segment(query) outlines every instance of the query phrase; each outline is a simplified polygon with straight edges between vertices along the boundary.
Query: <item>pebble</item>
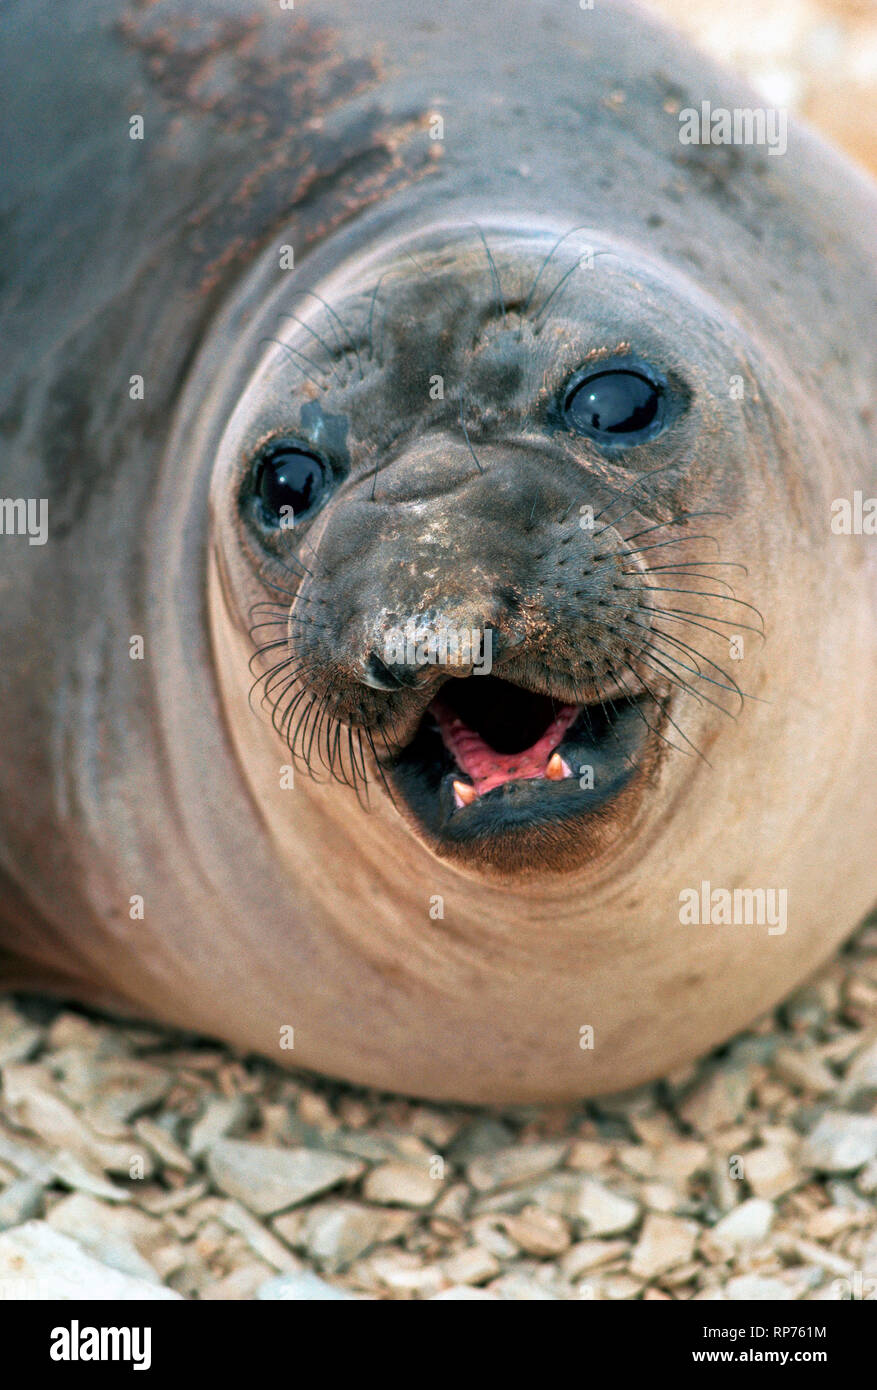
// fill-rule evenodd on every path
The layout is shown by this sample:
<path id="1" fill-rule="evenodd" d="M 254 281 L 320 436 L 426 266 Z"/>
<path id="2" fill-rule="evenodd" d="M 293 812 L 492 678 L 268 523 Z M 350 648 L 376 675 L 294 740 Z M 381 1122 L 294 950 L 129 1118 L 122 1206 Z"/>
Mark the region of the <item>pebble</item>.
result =
<path id="1" fill-rule="evenodd" d="M 97 1259 L 74 1240 L 43 1222 L 32 1221 L 0 1234 L 0 1297 L 9 1300 L 45 1301 L 58 1300 L 80 1302 L 86 1289 L 90 1300 L 173 1300 L 180 1297 L 176 1292 L 158 1283 L 126 1273 Z"/>
<path id="2" fill-rule="evenodd" d="M 564 1204 L 564 1214 L 583 1223 L 586 1234 L 594 1236 L 612 1235 L 625 1231 L 635 1224 L 640 1214 L 639 1203 L 612 1190 L 604 1184 L 594 1179 L 586 1178 L 580 1180 L 572 1190 L 570 1200 Z"/>
<path id="3" fill-rule="evenodd" d="M 216 1216 L 228 1229 L 241 1235 L 253 1252 L 279 1272 L 287 1272 L 299 1268 L 299 1263 L 283 1244 L 238 1202 L 230 1199 L 220 1205 Z"/>
<path id="4" fill-rule="evenodd" d="M 48 1146 L 65 1150 L 110 1172 L 129 1173 L 132 1153 L 132 1144 L 102 1140 L 73 1109 L 54 1091 L 51 1077 L 43 1067 L 33 1064 L 16 1064 L 3 1069 L 4 1101 L 16 1123 L 38 1135 Z"/>
<path id="5" fill-rule="evenodd" d="M 67 1187 L 90 1194 L 112 1203 L 123 1203 L 129 1201 L 130 1195 L 128 1190 L 110 1181 L 79 1160 L 75 1154 L 60 1149 L 52 1161 L 52 1173 Z"/>
<path id="6" fill-rule="evenodd" d="M 139 1205 L 152 1214 L 161 1215 L 181 1210 L 204 1196 L 208 1189 L 207 1180 L 199 1179 L 188 1185 L 167 1191 L 160 1189 L 140 1196 L 134 1195 Z"/>
<path id="7" fill-rule="evenodd" d="M 756 1197 L 775 1199 L 789 1192 L 806 1181 L 806 1176 L 794 1161 L 785 1147 L 779 1144 L 762 1146 L 747 1152 L 743 1157 L 746 1182 Z"/>
<path id="8" fill-rule="evenodd" d="M 160 1160 L 168 1168 L 185 1173 L 191 1173 L 195 1170 L 192 1161 L 166 1130 L 148 1118 L 139 1118 L 134 1125 L 135 1133 Z"/>
<path id="9" fill-rule="evenodd" d="M 27 1061 L 40 1045 L 44 1030 L 30 1023 L 7 1001 L 0 1001 L 0 1070 L 11 1063 Z"/>
<path id="10" fill-rule="evenodd" d="M 636 1298 L 643 1290 L 643 1282 L 628 1275 L 608 1275 L 596 1281 L 594 1296 L 601 1300 L 610 1301 L 626 1301 Z"/>
<path id="11" fill-rule="evenodd" d="M 569 1229 L 562 1217 L 550 1211 L 546 1212 L 536 1206 L 527 1206 L 519 1214 L 506 1217 L 504 1223 L 507 1233 L 520 1249 L 529 1254 L 542 1257 L 557 1256 L 567 1250 L 571 1242 Z"/>
<path id="12" fill-rule="evenodd" d="M 874 1105 L 877 1100 L 877 1039 L 856 1054 L 837 1093 L 837 1099 L 840 1103 L 861 1108 Z"/>
<path id="13" fill-rule="evenodd" d="M 630 1273 L 645 1279 L 651 1279 L 675 1266 L 686 1263 L 690 1260 L 700 1229 L 697 1223 L 662 1214 L 652 1213 L 645 1218 L 640 1236 L 630 1261 Z"/>
<path id="14" fill-rule="evenodd" d="M 399 1162 L 387 1162 L 373 1169 L 367 1176 L 363 1184 L 363 1195 L 370 1201 L 383 1204 L 415 1208 L 422 1208 L 430 1206 L 442 1190 L 443 1181 L 431 1177 L 428 1169 L 416 1165 Z"/>
<path id="15" fill-rule="evenodd" d="M 0 1123 L 0 1159 L 20 1174 L 29 1176 L 38 1181 L 49 1182 L 53 1176 L 49 1160 L 50 1156 L 42 1146 L 34 1143 L 20 1134 L 14 1134 L 5 1126 Z"/>
<path id="16" fill-rule="evenodd" d="M 158 1278 L 149 1256 L 164 1238 L 160 1222 L 141 1213 L 110 1206 L 85 1193 L 74 1193 L 55 1205 L 47 1216 L 47 1224 L 53 1229 L 75 1240 L 92 1255 L 103 1263 L 133 1276 L 157 1282 Z"/>
<path id="17" fill-rule="evenodd" d="M 190 1156 L 195 1159 L 207 1152 L 219 1139 L 236 1135 L 244 1129 L 253 1105 L 248 1097 L 240 1095 L 228 1098 L 211 1096 L 198 1119 L 191 1127 L 187 1145 Z"/>
<path id="18" fill-rule="evenodd" d="M 514 1258 L 518 1252 L 518 1247 L 501 1225 L 503 1217 L 483 1216 L 474 1219 L 470 1227 L 470 1233 L 475 1242 L 498 1259 L 507 1260 Z"/>
<path id="19" fill-rule="evenodd" d="M 251 1300 L 257 1296 L 259 1288 L 264 1286 L 273 1275 L 270 1267 L 260 1262 L 252 1262 L 238 1265 L 222 1278 L 209 1282 L 200 1290 L 199 1298 L 204 1301 L 236 1301 Z"/>
<path id="20" fill-rule="evenodd" d="M 830 1095 L 837 1088 L 837 1079 L 813 1049 L 808 1051 L 789 1048 L 780 1048 L 774 1057 L 774 1072 L 784 1083 L 804 1092 L 811 1092 L 817 1096 Z"/>
<path id="21" fill-rule="evenodd" d="M 795 1293 L 792 1287 L 778 1279 L 756 1274 L 745 1274 L 730 1279 L 726 1285 L 725 1296 L 732 1301 L 788 1301 L 795 1299 Z"/>
<path id="22" fill-rule="evenodd" d="M 30 1178 L 24 1177 L 12 1181 L 0 1193 L 0 1231 L 8 1229 L 40 1215 L 44 1204 L 45 1184 Z"/>
<path id="23" fill-rule="evenodd" d="M 170 1091 L 174 1079 L 168 1072 L 151 1064 L 124 1058 L 116 1058 L 91 1062 L 83 1069 L 81 1080 L 75 1088 L 64 1086 L 66 1098 L 81 1104 L 87 1122 L 99 1133 L 115 1136 L 123 1132 L 129 1121 L 138 1114 L 157 1105 Z"/>
<path id="24" fill-rule="evenodd" d="M 610 1147 L 604 1144 L 586 1140 L 579 1140 L 572 1144 L 566 1158 L 566 1166 L 574 1170 L 592 1172 L 601 1168 L 611 1159 L 612 1151 Z"/>
<path id="25" fill-rule="evenodd" d="M 339 1272 L 378 1244 L 393 1241 L 400 1237 L 413 1220 L 408 1213 L 376 1207 L 350 1201 L 338 1201 L 316 1207 L 307 1213 L 303 1221 L 298 1241 L 312 1259 L 330 1272 Z"/>
<path id="26" fill-rule="evenodd" d="M 692 1140 L 681 1140 L 661 1146 L 654 1155 L 653 1172 L 655 1177 L 677 1182 L 685 1182 L 699 1173 L 707 1171 L 710 1163 L 710 1149 L 706 1143 Z"/>
<path id="27" fill-rule="evenodd" d="M 689 1093 L 679 1107 L 679 1114 L 686 1124 L 703 1136 L 708 1136 L 724 1127 L 731 1126 L 743 1117 L 747 1109 L 751 1088 L 747 1069 L 734 1067 L 716 1070 Z"/>
<path id="28" fill-rule="evenodd" d="M 362 1165 L 354 1160 L 330 1153 L 303 1149 L 278 1149 L 241 1140 L 222 1139 L 210 1149 L 207 1159 L 208 1168 L 215 1187 L 227 1195 L 235 1198 L 258 1215 L 270 1215 L 305 1201 L 346 1181 L 352 1181 L 362 1175 Z"/>
<path id="29" fill-rule="evenodd" d="M 877 1193 L 877 1158 L 869 1162 L 858 1174 L 856 1182 L 859 1191 L 868 1196 L 871 1196 Z"/>
<path id="30" fill-rule="evenodd" d="M 510 1187 L 539 1177 L 557 1167 L 562 1161 L 566 1152 L 566 1144 L 557 1143 L 509 1148 L 476 1157 L 467 1166 L 466 1175 L 471 1186 L 478 1192 L 490 1192 Z"/>
<path id="31" fill-rule="evenodd" d="M 575 1244 L 566 1252 L 560 1262 L 561 1270 L 567 1278 L 574 1279 L 587 1271 L 626 1257 L 631 1249 L 626 1241 L 613 1241 L 585 1240 Z"/>
<path id="32" fill-rule="evenodd" d="M 433 1216 L 459 1223 L 463 1221 L 469 1203 L 470 1191 L 467 1184 L 460 1182 L 452 1185 L 441 1193 L 432 1210 Z"/>
<path id="33" fill-rule="evenodd" d="M 259 1286 L 255 1296 L 259 1301 L 325 1301 L 348 1300 L 356 1297 L 348 1290 L 328 1283 L 309 1270 L 302 1270 L 297 1272 L 275 1276 Z"/>
<path id="34" fill-rule="evenodd" d="M 753 1197 L 743 1202 L 720 1220 L 712 1229 L 712 1237 L 721 1244 L 736 1247 L 763 1241 L 770 1230 L 775 1217 L 775 1208 L 772 1202 L 759 1197 Z"/>
<path id="35" fill-rule="evenodd" d="M 667 1184 L 652 1182 L 643 1183 L 640 1194 L 643 1205 L 650 1210 L 663 1213 L 687 1214 L 692 1208 L 692 1202 L 682 1195 L 678 1188 L 672 1187 Z"/>
<path id="36" fill-rule="evenodd" d="M 804 1142 L 799 1156 L 802 1166 L 826 1173 L 854 1173 L 877 1156 L 877 1116 L 832 1111 L 825 1114 Z"/>
<path id="37" fill-rule="evenodd" d="M 857 1212 L 874 1214 L 874 1205 L 857 1191 L 850 1183 L 839 1178 L 832 1178 L 826 1182 L 826 1192 L 831 1202 L 836 1206 L 850 1208 Z"/>
<path id="38" fill-rule="evenodd" d="M 852 1260 L 840 1256 L 820 1245 L 797 1237 L 784 1238 L 776 1245 L 779 1250 L 791 1252 L 801 1261 L 823 1269 L 839 1276 L 849 1275 L 854 1272 L 855 1266 Z"/>
<path id="39" fill-rule="evenodd" d="M 430 1301 L 499 1301 L 499 1295 L 491 1290 L 461 1284 L 452 1286 L 430 1296 Z"/>
<path id="40" fill-rule="evenodd" d="M 828 982 L 823 983 L 809 984 L 796 992 L 784 1005 L 784 1012 L 790 1027 L 796 1031 L 814 1030 L 823 1026 L 830 1012 L 838 1007 L 837 990 L 832 991 L 827 988 Z"/>
<path id="41" fill-rule="evenodd" d="M 516 1272 L 508 1272 L 495 1280 L 489 1287 L 489 1291 L 505 1300 L 518 1301 L 556 1301 L 558 1295 L 525 1274 Z"/>
<path id="42" fill-rule="evenodd" d="M 830 1206 L 821 1208 L 807 1219 L 803 1228 L 807 1235 L 817 1240 L 832 1240 L 841 1233 L 870 1223 L 869 1218 L 873 1212 L 863 1212 L 848 1206 Z"/>
<path id="43" fill-rule="evenodd" d="M 497 1277 L 500 1273 L 500 1264 L 492 1253 L 483 1247 L 475 1246 L 466 1249 L 444 1261 L 443 1269 L 445 1274 L 456 1286 L 465 1285 L 477 1285 Z"/>
<path id="44" fill-rule="evenodd" d="M 440 1267 L 433 1265 L 425 1265 L 415 1254 L 400 1250 L 390 1250 L 372 1255 L 369 1263 L 371 1269 L 381 1284 L 390 1289 L 419 1294 L 427 1298 L 445 1286 L 448 1282 Z"/>

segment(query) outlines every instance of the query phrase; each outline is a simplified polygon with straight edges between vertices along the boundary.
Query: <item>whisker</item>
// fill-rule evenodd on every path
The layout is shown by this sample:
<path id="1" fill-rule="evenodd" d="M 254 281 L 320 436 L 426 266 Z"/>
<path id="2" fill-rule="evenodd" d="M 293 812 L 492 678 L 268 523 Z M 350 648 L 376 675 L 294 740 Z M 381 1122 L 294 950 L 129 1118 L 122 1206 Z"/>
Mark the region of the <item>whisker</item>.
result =
<path id="1" fill-rule="evenodd" d="M 697 541 L 703 540 L 708 541 L 716 547 L 716 551 L 720 553 L 720 547 L 715 537 L 704 534 L 690 536 L 682 536 L 652 544 L 647 546 L 627 548 L 619 552 L 623 556 L 629 554 L 641 554 L 652 550 L 680 544 L 692 544 Z"/>
<path id="2" fill-rule="evenodd" d="M 349 329 L 332 306 L 323 297 L 313 290 L 299 290 L 296 294 L 307 295 L 314 298 L 324 306 L 332 322 L 333 332 L 340 351 L 344 354 L 351 349 L 356 356 L 360 373 L 360 379 L 364 379 L 364 372 L 358 347 Z M 348 348 L 345 348 L 334 327 L 334 323 L 338 324 L 347 337 Z"/>
<path id="3" fill-rule="evenodd" d="M 692 668 L 665 651 L 649 643 L 642 648 L 643 653 L 650 654 L 653 664 L 657 664 L 662 669 L 684 689 L 699 701 L 708 703 L 734 721 L 738 717 L 705 692 L 696 690 L 691 684 L 675 674 L 660 658 L 662 657 L 685 670 L 691 672 Z M 732 688 L 717 681 L 698 670 L 695 674 L 697 679 L 705 681 L 733 694 Z M 743 702 L 742 693 L 737 691 L 741 701 L 741 709 Z"/>
<path id="4" fill-rule="evenodd" d="M 684 525 L 692 518 L 706 516 L 719 516 L 730 520 L 730 514 L 722 511 L 710 510 L 701 510 L 692 512 L 681 513 L 667 521 L 656 523 L 638 532 L 626 537 L 620 537 L 625 545 L 630 541 L 655 530 L 671 525 L 677 524 Z M 618 518 L 609 525 L 613 528 L 622 518 Z M 606 526 L 603 530 L 610 529 Z"/>
<path id="5" fill-rule="evenodd" d="M 595 522 L 601 518 L 619 499 L 629 495 L 637 488 L 641 486 L 650 478 L 658 474 L 673 471 L 678 468 L 678 463 L 671 464 L 657 467 L 643 474 L 638 478 L 627 488 L 618 492 L 617 496 L 611 499 L 594 517 Z M 616 522 L 609 522 L 610 526 L 615 526 Z M 624 519 L 620 517 L 616 520 Z"/>
<path id="6" fill-rule="evenodd" d="M 477 231 L 483 245 L 489 265 L 495 287 L 497 301 L 505 328 L 507 321 L 506 309 L 499 276 L 495 261 L 489 247 L 483 230 L 478 223 L 473 223 Z"/>
<path id="7" fill-rule="evenodd" d="M 478 459 L 470 440 L 464 417 L 464 396 L 461 392 L 460 401 L 460 424 L 469 450 L 478 469 L 479 473 L 483 473 L 483 469 Z"/>
<path id="8" fill-rule="evenodd" d="M 267 335 L 258 341 L 275 344 L 292 358 L 298 356 L 315 368 L 315 370 L 321 374 L 322 380 L 308 372 L 296 362 L 292 364 L 322 392 L 326 389 L 326 371 L 305 354 L 285 343 L 281 340 Z"/>
<path id="9" fill-rule="evenodd" d="M 757 627 L 735 619 L 724 619 L 719 616 L 711 614 L 707 615 L 688 610 L 665 608 L 649 605 L 650 612 L 675 621 L 680 619 L 693 626 L 704 627 L 722 640 L 727 640 L 727 636 L 697 620 L 708 616 L 711 622 L 718 623 L 751 632 L 766 641 L 766 634 L 763 627 Z"/>
<path id="10" fill-rule="evenodd" d="M 701 579 L 710 582 L 718 583 L 731 594 L 735 593 L 733 587 L 729 582 L 717 577 L 697 572 L 690 572 L 682 567 L 650 567 L 646 572 L 645 579 L 663 569 L 672 575 L 678 573 L 681 578 Z M 643 573 L 638 570 L 631 571 L 621 570 L 620 574 L 625 577 L 643 579 Z"/>
<path id="11" fill-rule="evenodd" d="M 556 240 L 543 261 L 532 284 L 521 313 L 522 319 L 527 315 L 534 294 L 544 272 L 559 247 L 572 235 L 577 231 L 586 229 L 587 224 L 578 224 L 566 232 Z"/>
<path id="12" fill-rule="evenodd" d="M 650 585 L 645 582 L 641 592 L 654 592 L 671 593 L 708 598 L 713 598 L 719 601 L 736 604 L 752 611 L 763 621 L 763 616 L 754 605 L 729 595 L 689 589 L 679 589 L 662 586 Z M 626 591 L 628 586 L 612 585 L 613 589 Z"/>
<path id="13" fill-rule="evenodd" d="M 288 312 L 279 314 L 279 320 L 288 319 L 296 322 L 317 340 L 326 352 L 330 367 L 340 385 L 345 385 L 344 379 L 338 370 L 334 359 L 334 355 L 331 348 L 324 338 L 310 325 L 305 322 L 300 316 Z"/>
<path id="14" fill-rule="evenodd" d="M 628 692 L 628 698 L 631 705 L 638 713 L 648 729 L 665 743 L 671 749 L 685 756 L 690 756 L 685 749 L 679 747 L 668 739 L 661 730 L 650 723 L 641 709 L 635 693 L 631 691 L 620 670 L 614 669 L 613 675 L 624 687 Z M 647 691 L 657 708 L 661 709 L 661 703 L 652 692 Z M 626 663 L 628 669 L 637 681 L 641 679 L 633 667 Z"/>
<path id="15" fill-rule="evenodd" d="M 367 329 L 369 344 L 369 356 L 371 361 L 375 361 L 373 330 L 373 319 L 376 300 L 383 280 L 389 272 L 389 270 L 383 272 L 376 283 L 375 288 L 372 294 L 367 324 Z M 379 358 L 379 366 L 384 366 Z"/>

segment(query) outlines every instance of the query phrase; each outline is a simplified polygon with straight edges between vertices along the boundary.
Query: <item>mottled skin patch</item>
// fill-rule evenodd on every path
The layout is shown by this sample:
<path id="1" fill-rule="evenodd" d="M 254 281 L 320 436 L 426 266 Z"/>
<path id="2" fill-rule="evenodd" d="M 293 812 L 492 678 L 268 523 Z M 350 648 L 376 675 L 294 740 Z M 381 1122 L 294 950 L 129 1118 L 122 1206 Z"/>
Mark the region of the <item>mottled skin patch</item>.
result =
<path id="1" fill-rule="evenodd" d="M 289 15 L 278 40 L 276 24 L 267 32 L 263 15 L 200 14 L 174 0 L 153 4 L 141 2 L 118 23 L 119 34 L 141 59 L 149 79 L 168 107 L 188 120 L 206 116 L 253 140 L 254 160 L 236 186 L 228 186 L 188 216 L 192 250 L 197 259 L 198 288 L 204 293 L 215 288 L 229 270 L 257 253 L 276 224 L 295 216 L 295 254 L 302 255 L 312 240 L 326 235 L 343 221 L 434 167 L 433 155 L 423 139 L 423 112 L 416 109 L 389 115 L 379 104 L 381 72 L 377 54 L 346 55 L 337 30 Z M 345 103 L 368 92 L 378 99 L 336 138 L 324 130 L 327 117 Z"/>

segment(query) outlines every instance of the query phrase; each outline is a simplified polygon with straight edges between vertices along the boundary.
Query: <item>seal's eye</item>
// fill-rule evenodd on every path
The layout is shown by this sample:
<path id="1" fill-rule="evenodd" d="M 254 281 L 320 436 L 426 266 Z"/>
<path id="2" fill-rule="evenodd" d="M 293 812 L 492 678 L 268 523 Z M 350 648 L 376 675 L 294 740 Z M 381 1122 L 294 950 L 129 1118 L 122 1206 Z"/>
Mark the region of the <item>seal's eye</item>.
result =
<path id="1" fill-rule="evenodd" d="M 564 406 L 564 415 L 568 424 L 578 432 L 609 443 L 637 442 L 657 432 L 662 422 L 662 385 L 643 369 L 602 369 L 577 380 L 567 394 Z"/>
<path id="2" fill-rule="evenodd" d="M 268 525 L 275 525 L 280 521 L 297 521 L 316 507 L 325 490 L 328 470 L 319 456 L 291 443 L 274 444 L 259 460 L 256 482 L 256 491 L 261 503 L 263 519 Z"/>

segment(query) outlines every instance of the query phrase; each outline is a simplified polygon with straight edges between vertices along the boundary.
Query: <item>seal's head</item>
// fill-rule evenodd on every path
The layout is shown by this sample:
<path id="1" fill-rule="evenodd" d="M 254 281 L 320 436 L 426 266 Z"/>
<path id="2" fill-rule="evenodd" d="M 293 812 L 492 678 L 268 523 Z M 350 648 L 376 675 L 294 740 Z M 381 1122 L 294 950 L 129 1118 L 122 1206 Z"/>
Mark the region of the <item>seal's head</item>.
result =
<path id="1" fill-rule="evenodd" d="M 237 682 L 249 680 L 295 762 L 361 793 L 387 795 L 432 852 L 475 874 L 524 876 L 580 867 L 609 855 L 649 813 L 649 790 L 671 751 L 704 759 L 720 715 L 735 716 L 744 701 L 727 647 L 730 636 L 759 630 L 759 614 L 732 586 L 743 570 L 720 540 L 751 510 L 750 480 L 770 475 L 774 426 L 758 406 L 755 345 L 679 274 L 595 233 L 462 226 L 434 228 L 343 268 L 311 292 L 287 295 L 222 440 L 213 482 L 213 527 L 225 622 L 250 632 L 257 653 L 250 674 L 238 655 Z M 733 381 L 747 382 L 749 401 L 742 404 Z"/>

